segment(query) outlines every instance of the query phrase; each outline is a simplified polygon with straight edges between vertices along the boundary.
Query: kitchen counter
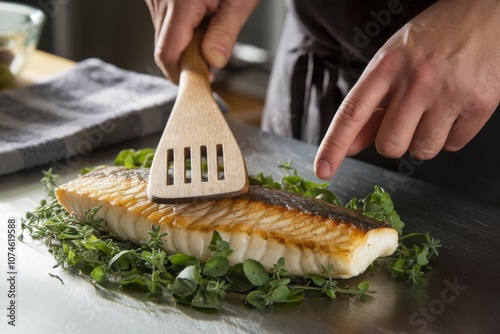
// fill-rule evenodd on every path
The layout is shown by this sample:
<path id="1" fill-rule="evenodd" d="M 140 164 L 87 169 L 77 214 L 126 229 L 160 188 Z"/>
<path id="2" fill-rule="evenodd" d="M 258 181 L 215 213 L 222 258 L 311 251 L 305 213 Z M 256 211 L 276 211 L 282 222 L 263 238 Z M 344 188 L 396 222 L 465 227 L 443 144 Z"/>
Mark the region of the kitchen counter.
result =
<path id="1" fill-rule="evenodd" d="M 19 87 L 34 83 L 36 83 L 47 79 L 54 75 L 71 68 L 76 64 L 73 61 L 45 52 L 38 50 L 37 49 L 27 63 L 19 78 L 15 81 L 15 86 Z"/>
<path id="2" fill-rule="evenodd" d="M 426 274 L 429 284 L 427 288 L 415 288 L 403 282 L 394 280 L 380 267 L 342 283 L 353 285 L 367 280 L 374 295 L 366 301 L 306 297 L 299 305 L 293 306 L 256 309 L 245 306 L 237 294 L 231 294 L 218 312 L 202 312 L 174 303 L 169 297 L 156 298 L 100 289 L 54 266 L 54 259 L 45 246 L 28 238 L 23 242 L 16 240 L 14 254 L 9 256 L 8 231 L 14 225 L 19 233 L 22 216 L 36 206 L 44 195 L 40 182 L 44 166 L 0 177 L 0 248 L 4 254 L 1 258 L 0 299 L 3 312 L 0 323 L 0 332 L 5 333 L 140 333 L 410 333 L 496 333 L 500 322 L 500 256 L 500 209 L 427 183 L 348 158 L 332 181 L 330 188 L 344 202 L 354 196 L 362 197 L 371 192 L 375 183 L 390 192 L 399 214 L 406 224 L 405 232 L 428 232 L 442 241 L 439 256 L 432 259 L 433 270 Z M 280 177 L 282 173 L 276 162 L 291 159 L 301 175 L 313 179 L 312 163 L 318 147 L 291 139 L 267 134 L 252 126 L 231 122 L 231 126 L 244 154 L 250 174 L 265 173 Z M 65 164 L 60 183 L 74 178 L 83 167 L 110 164 L 120 149 L 131 148 L 155 147 L 160 139 L 158 134 L 99 150 L 86 157 L 60 163 Z M 15 327 L 8 325 L 11 303 L 15 306 Z M 16 296 L 8 296 L 13 288 Z"/>
<path id="3" fill-rule="evenodd" d="M 344 201 L 354 196 L 360 197 L 372 191 L 374 183 L 380 185 L 390 192 L 400 215 L 406 223 L 405 231 L 428 232 L 442 241 L 439 257 L 432 259 L 433 270 L 426 275 L 430 285 L 426 288 L 415 288 L 403 282 L 393 280 L 381 269 L 344 282 L 354 284 L 367 280 L 375 294 L 366 302 L 341 299 L 334 301 L 323 298 L 306 298 L 299 306 L 268 308 L 261 310 L 246 307 L 239 299 L 238 295 L 232 294 L 219 312 L 201 312 L 175 303 L 167 297 L 158 299 L 130 295 L 117 292 L 109 293 L 95 288 L 89 283 L 58 268 L 53 268 L 55 263 L 45 246 L 33 241 L 16 242 L 16 304 L 17 308 L 16 333 L 142 332 L 229 333 L 393 333 L 410 332 L 491 333 L 496 331 L 500 318 L 499 260 L 500 246 L 497 241 L 500 233 L 499 209 L 447 191 L 443 189 L 348 158 L 331 184 L 331 189 Z M 314 178 L 311 167 L 316 147 L 290 139 L 266 134 L 251 126 L 230 123 L 245 155 L 250 175 L 263 171 L 279 177 L 281 173 L 275 161 L 292 159 L 295 166 L 305 177 Z M 6 236 L 8 219 L 14 219 L 19 230 L 21 217 L 36 206 L 43 195 L 39 181 L 43 167 L 0 177 L 1 249 L 7 254 Z M 154 147 L 159 139 L 156 135 L 100 150 L 85 158 L 76 166 L 67 169 L 60 182 L 73 178 L 82 167 L 109 163 L 121 148 Z M 6 312 L 9 271 L 4 268 L 0 287 L 4 312 Z M 4 316 L 0 326 L 6 329 L 8 319 Z M 7 265 L 7 256 L 3 256 L 2 269 Z M 49 274 L 60 277 L 63 283 Z"/>

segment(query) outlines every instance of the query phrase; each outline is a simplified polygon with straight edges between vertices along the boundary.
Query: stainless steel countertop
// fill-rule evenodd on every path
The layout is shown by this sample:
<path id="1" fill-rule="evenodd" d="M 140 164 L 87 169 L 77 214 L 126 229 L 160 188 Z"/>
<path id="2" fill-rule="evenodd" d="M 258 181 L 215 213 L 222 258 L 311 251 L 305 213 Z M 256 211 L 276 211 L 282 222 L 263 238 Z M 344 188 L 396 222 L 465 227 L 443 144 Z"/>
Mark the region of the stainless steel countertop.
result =
<path id="1" fill-rule="evenodd" d="M 16 327 L 8 326 L 8 311 L 7 222 L 9 218 L 15 218 L 19 230 L 21 217 L 36 206 L 43 195 L 40 183 L 41 172 L 46 166 L 0 177 L 0 241 L 2 277 L 0 277 L 0 300 L 2 307 L 0 326 L 1 333 L 83 333 L 87 332 L 134 333 L 142 332 L 153 333 L 360 333 L 496 333 L 500 322 L 500 242 L 500 209 L 447 191 L 438 187 L 403 176 L 348 158 L 332 182 L 331 189 L 344 201 L 354 196 L 363 196 L 372 191 L 376 183 L 390 192 L 399 214 L 406 223 L 405 232 L 428 232 L 442 241 L 440 255 L 432 260 L 433 270 L 425 276 L 429 282 L 427 289 L 416 288 L 390 278 L 384 271 L 369 272 L 345 282 L 352 285 L 365 279 L 376 292 L 367 302 L 340 299 L 333 301 L 326 298 L 307 298 L 298 306 L 267 308 L 262 310 L 246 307 L 237 294 L 231 294 L 219 312 L 200 312 L 175 303 L 168 298 L 157 299 L 118 293 L 108 293 L 95 288 L 89 283 L 58 268 L 53 269 L 54 259 L 40 242 L 16 242 Z M 317 147 L 290 139 L 273 136 L 247 126 L 231 124 L 245 156 L 250 175 L 260 172 L 282 175 L 275 162 L 292 159 L 295 167 L 306 177 L 313 178 L 312 163 Z M 155 135 L 99 150 L 87 157 L 76 158 L 60 163 L 61 182 L 71 179 L 85 166 L 112 163 L 111 159 L 123 148 L 156 147 L 159 137 Z M 49 273 L 60 277 L 64 283 L 50 276 Z"/>

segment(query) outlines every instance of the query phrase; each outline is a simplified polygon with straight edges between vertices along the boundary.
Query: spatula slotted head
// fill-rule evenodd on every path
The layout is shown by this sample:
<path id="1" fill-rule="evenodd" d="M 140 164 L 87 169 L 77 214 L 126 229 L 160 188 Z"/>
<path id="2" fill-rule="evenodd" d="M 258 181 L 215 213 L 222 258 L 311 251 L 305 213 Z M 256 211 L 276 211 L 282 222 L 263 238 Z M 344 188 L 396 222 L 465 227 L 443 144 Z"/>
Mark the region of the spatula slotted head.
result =
<path id="1" fill-rule="evenodd" d="M 192 41 L 184 53 L 181 60 L 181 70 L 179 90 L 177 98 L 153 159 L 147 190 L 149 199 L 157 203 L 181 203 L 204 199 L 208 200 L 239 195 L 248 191 L 248 177 L 245 162 L 240 149 L 212 94 L 208 77 L 208 68 L 200 53 L 199 48 L 202 32 L 197 30 Z"/>
<path id="2" fill-rule="evenodd" d="M 248 176 L 244 160 L 239 147 L 228 126 L 225 131 L 216 131 L 220 126 L 210 127 L 215 122 L 211 121 L 203 123 L 204 131 L 192 132 L 197 124 L 190 124 L 186 128 L 170 120 L 159 143 L 152 165 L 148 185 L 148 197 L 155 203 L 183 203 L 203 199 L 208 200 L 239 195 L 245 193 L 248 189 Z M 179 133 L 179 131 L 187 134 L 192 133 L 188 137 Z M 170 131 L 171 126 L 177 130 Z"/>

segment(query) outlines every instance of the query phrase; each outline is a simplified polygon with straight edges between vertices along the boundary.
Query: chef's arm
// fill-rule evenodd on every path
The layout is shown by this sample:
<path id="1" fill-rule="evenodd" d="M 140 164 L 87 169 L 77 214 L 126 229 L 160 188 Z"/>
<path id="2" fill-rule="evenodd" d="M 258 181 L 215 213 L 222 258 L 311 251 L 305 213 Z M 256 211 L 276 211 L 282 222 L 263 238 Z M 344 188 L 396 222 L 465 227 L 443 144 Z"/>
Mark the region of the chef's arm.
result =
<path id="1" fill-rule="evenodd" d="M 426 9 L 392 36 L 373 58 L 356 84 L 348 94 L 338 110 L 318 151 L 315 163 L 315 171 L 318 177 L 326 179 L 333 176 L 346 155 L 354 155 L 374 142 L 379 154 L 396 159 L 409 151 L 416 159 L 431 159 L 441 150 L 456 151 L 465 146 L 482 128 L 499 104 L 500 98 L 500 0 L 441 0 Z"/>
<path id="2" fill-rule="evenodd" d="M 241 28 L 257 4 L 259 0 L 145 0 L 149 8 L 155 30 L 155 61 L 166 77 L 175 83 L 179 81 L 179 62 L 181 54 L 191 40 L 194 30 L 206 15 L 211 16 L 202 44 L 202 53 L 209 66 L 214 69 L 219 69 L 226 65 L 229 59 Z"/>

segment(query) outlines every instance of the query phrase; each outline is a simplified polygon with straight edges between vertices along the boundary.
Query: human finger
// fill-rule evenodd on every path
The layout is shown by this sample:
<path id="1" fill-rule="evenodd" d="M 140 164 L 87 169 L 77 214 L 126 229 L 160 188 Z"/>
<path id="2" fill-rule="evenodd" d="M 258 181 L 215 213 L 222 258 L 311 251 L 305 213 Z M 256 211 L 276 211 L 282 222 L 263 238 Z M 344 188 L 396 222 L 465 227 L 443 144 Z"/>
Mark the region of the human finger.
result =
<path id="1" fill-rule="evenodd" d="M 454 123 L 459 114 L 458 108 L 448 105 L 447 99 L 436 99 L 434 103 L 424 112 L 414 133 L 408 150 L 413 157 L 419 160 L 428 160 L 434 158 L 442 149 Z"/>
<path id="2" fill-rule="evenodd" d="M 327 179 L 333 176 L 340 166 L 349 149 L 362 129 L 388 93 L 390 88 L 389 81 L 380 77 L 377 72 L 370 72 L 362 75 L 360 79 L 347 95 L 335 115 L 319 148 L 314 165 L 316 175 L 320 178 Z"/>
<path id="3" fill-rule="evenodd" d="M 468 142 L 474 138 L 483 126 L 484 126 L 498 106 L 497 102 L 495 107 L 495 104 L 476 106 L 472 109 L 463 110 L 454 122 L 444 144 L 443 149 L 447 151 L 457 151 L 464 147 Z"/>
<path id="4" fill-rule="evenodd" d="M 225 66 L 230 58 L 234 46 L 237 40 L 240 30 L 259 1 L 255 0 L 239 1 L 241 0 L 223 0 L 220 3 L 206 31 L 202 44 L 202 53 L 209 66 L 216 69 L 220 69 Z"/>
<path id="5" fill-rule="evenodd" d="M 359 133 L 353 143 L 348 150 L 346 156 L 352 156 L 357 154 L 369 146 L 374 140 L 384 116 L 387 108 L 377 108 L 368 121 Z"/>
<path id="6" fill-rule="evenodd" d="M 156 44 L 156 42 L 164 20 L 168 5 L 168 1 L 163 1 L 145 0 L 147 6 L 149 10 L 155 32 L 155 36 L 154 40 Z"/>
<path id="7" fill-rule="evenodd" d="M 423 114 L 429 104 L 428 100 L 433 98 L 428 96 L 426 89 L 421 87 L 419 81 L 408 85 L 413 87 L 399 86 L 396 91 L 392 93 L 390 103 L 382 121 L 375 140 L 375 145 L 378 152 L 385 157 L 394 158 L 400 157 L 407 152 L 416 129 Z"/>
<path id="8" fill-rule="evenodd" d="M 184 0 L 171 3 L 174 3 L 168 7 L 156 42 L 155 51 L 155 61 L 166 77 L 175 83 L 178 83 L 180 70 L 179 65 L 180 58 L 183 51 L 192 39 L 194 29 L 198 26 L 207 13 L 215 11 L 217 8 L 218 0 L 206 0 L 202 1 L 194 0 Z"/>

